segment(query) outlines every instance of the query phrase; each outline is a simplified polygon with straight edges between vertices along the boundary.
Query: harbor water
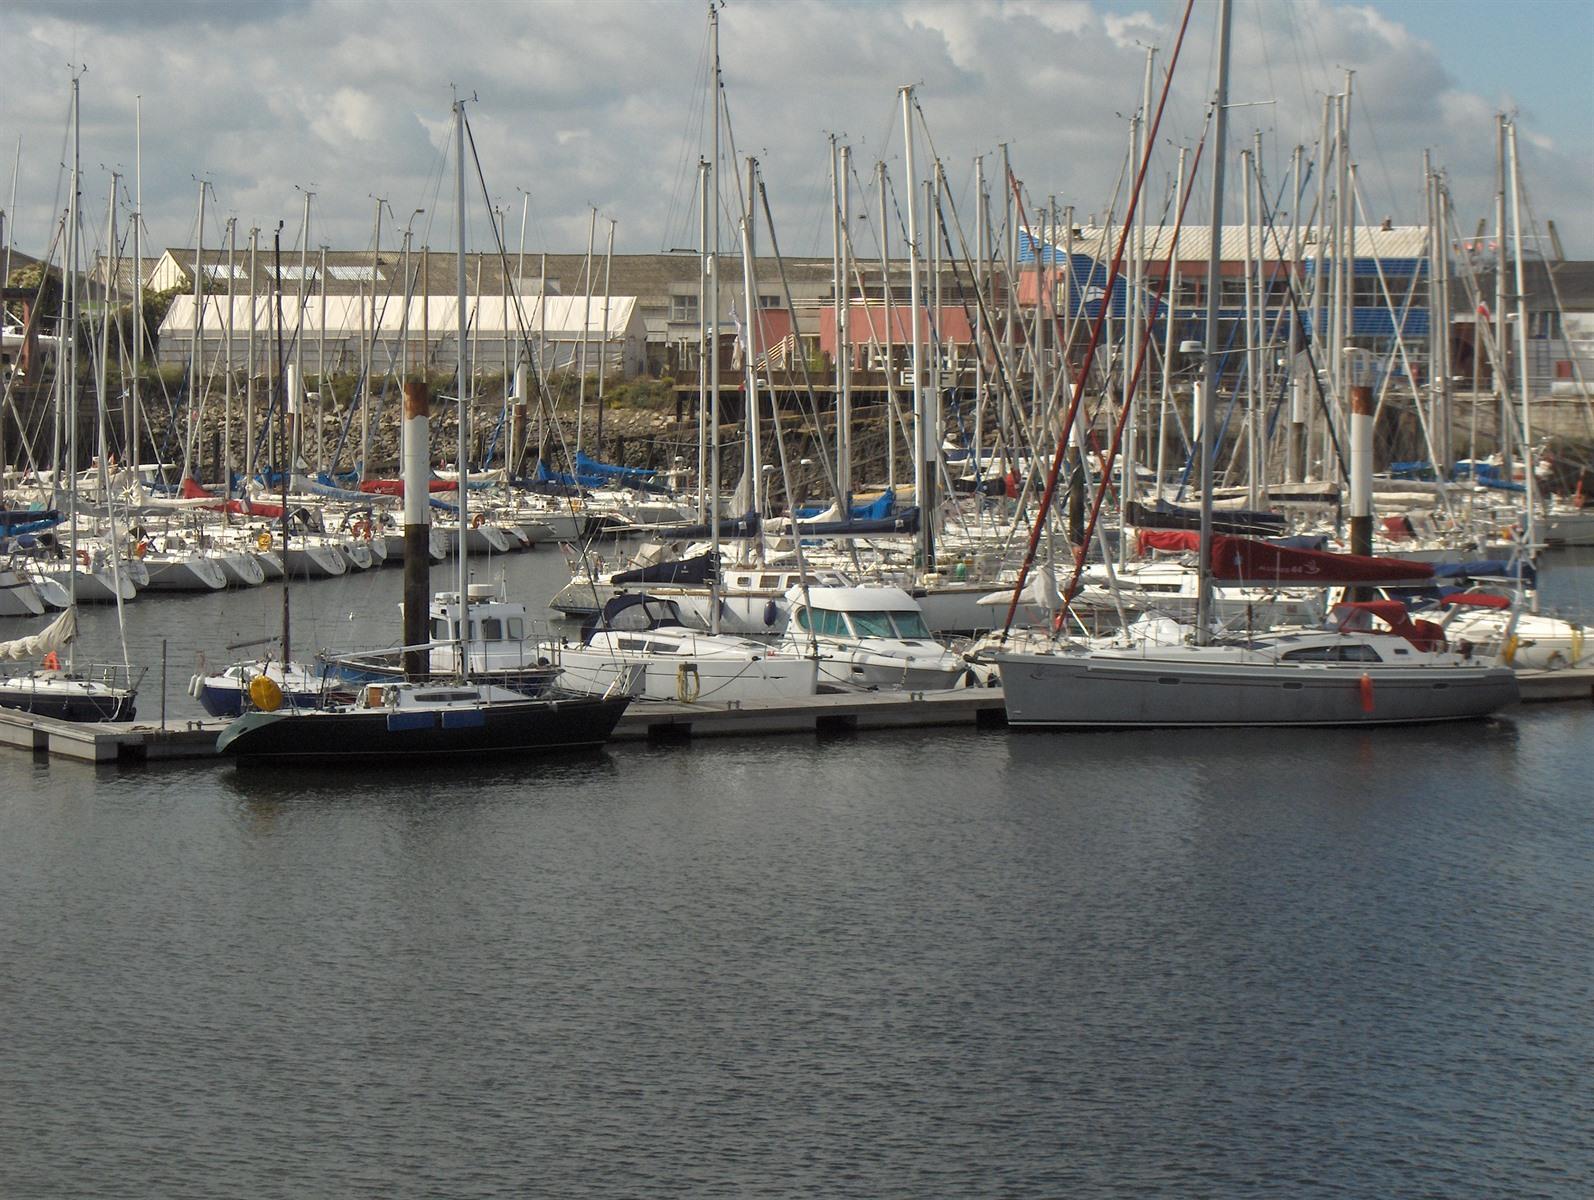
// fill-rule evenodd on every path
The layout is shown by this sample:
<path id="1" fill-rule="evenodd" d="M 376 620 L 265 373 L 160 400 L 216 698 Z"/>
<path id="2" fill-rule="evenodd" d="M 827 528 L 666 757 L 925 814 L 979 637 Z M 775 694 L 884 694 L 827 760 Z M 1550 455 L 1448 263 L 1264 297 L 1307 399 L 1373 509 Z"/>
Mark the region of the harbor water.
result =
<path id="1" fill-rule="evenodd" d="M 0 1196 L 124 1196 L 1589 1196 L 1594 1186 L 1594 708 L 1582 703 L 1515 709 L 1487 722 L 1405 729 L 1064 734 L 961 730 L 618 746 L 583 759 L 379 772 L 248 772 L 213 763 L 118 768 L 0 755 Z M 261 590 L 131 604 L 129 652 L 155 665 L 166 642 L 170 719 L 198 715 L 182 688 L 200 650 L 220 664 L 227 644 L 272 631 L 281 593 Z M 297 589 L 295 647 L 392 642 L 400 579 L 390 570 Z M 505 559 L 511 594 L 547 596 L 564 575 L 556 553 Z M 1588 566 L 1571 559 L 1546 596 L 1587 600 Z M 86 619 L 83 640 L 112 657 L 113 616 Z M 159 716 L 154 673 L 140 695 L 141 717 Z"/>

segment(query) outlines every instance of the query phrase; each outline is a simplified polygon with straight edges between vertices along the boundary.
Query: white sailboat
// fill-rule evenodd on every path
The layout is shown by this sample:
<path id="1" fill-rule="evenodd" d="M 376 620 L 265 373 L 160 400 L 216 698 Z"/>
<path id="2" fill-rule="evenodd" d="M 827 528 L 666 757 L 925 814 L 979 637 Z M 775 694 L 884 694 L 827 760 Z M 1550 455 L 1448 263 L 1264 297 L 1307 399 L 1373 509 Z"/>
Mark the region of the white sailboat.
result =
<path id="1" fill-rule="evenodd" d="M 1507 670 L 1450 651 L 1437 627 L 1411 622 L 1400 603 L 1382 602 L 1339 606 L 1327 628 L 1212 640 L 1213 398 L 1218 351 L 1219 237 L 1221 233 L 1231 0 L 1221 0 L 1211 210 L 1212 232 L 1207 281 L 1205 379 L 1200 412 L 1201 490 L 1200 585 L 1194 641 L 1169 645 L 1153 638 L 1122 646 L 1057 643 L 1039 649 L 999 653 L 996 658 L 1011 724 L 1062 728 L 1386 724 L 1474 718 L 1487 715 L 1517 699 L 1515 677 Z M 1371 410 L 1367 391 L 1352 404 L 1352 512 L 1370 528 Z M 1373 632 L 1374 617 L 1386 622 L 1387 631 Z M 1108 295 L 1117 281 L 1109 275 Z"/>
<path id="2" fill-rule="evenodd" d="M 68 598 L 65 611 L 38 634 L 0 643 L 0 659 L 19 660 L 41 658 L 39 667 L 0 677 L 0 705 L 69 721 L 129 721 L 135 716 L 136 687 L 132 684 L 123 643 L 123 664 L 78 671 L 75 656 L 77 590 L 80 574 L 79 548 L 78 425 L 78 247 L 80 80 L 76 75 L 72 81 L 72 157 L 64 270 L 63 325 L 69 346 L 57 364 L 57 400 L 65 431 L 65 462 L 69 464 L 66 523 L 68 547 L 64 580 Z M 104 331 L 97 375 L 99 460 L 103 483 L 106 464 Z M 108 559 L 113 585 L 121 581 L 114 548 Z M 112 548 L 117 542 L 114 513 L 110 511 Z M 120 623 L 120 591 L 113 591 Z"/>

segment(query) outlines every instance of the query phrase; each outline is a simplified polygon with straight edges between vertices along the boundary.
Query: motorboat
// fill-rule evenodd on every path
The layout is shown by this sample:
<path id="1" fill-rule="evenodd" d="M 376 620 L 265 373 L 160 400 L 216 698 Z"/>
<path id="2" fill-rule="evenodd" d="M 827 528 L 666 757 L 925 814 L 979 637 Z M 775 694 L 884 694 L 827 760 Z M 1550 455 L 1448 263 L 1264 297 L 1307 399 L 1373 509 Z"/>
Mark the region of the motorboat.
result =
<path id="1" fill-rule="evenodd" d="M 617 595 L 607 603 L 601 616 L 584 628 L 580 644 L 557 647 L 558 664 L 564 669 L 559 684 L 572 690 L 600 694 L 621 686 L 637 699 L 723 704 L 733 702 L 791 699 L 814 695 L 818 686 L 818 662 L 811 653 L 781 651 L 764 642 L 729 634 L 714 634 L 688 627 L 675 601 L 646 594 Z"/>
<path id="2" fill-rule="evenodd" d="M 917 691 L 947 689 L 972 679 L 966 662 L 936 641 L 930 633 L 918 602 L 901 587 L 871 587 L 796 585 L 786 595 L 790 616 L 780 645 L 789 653 L 813 652 L 818 656 L 821 682 L 847 688 L 884 688 Z"/>

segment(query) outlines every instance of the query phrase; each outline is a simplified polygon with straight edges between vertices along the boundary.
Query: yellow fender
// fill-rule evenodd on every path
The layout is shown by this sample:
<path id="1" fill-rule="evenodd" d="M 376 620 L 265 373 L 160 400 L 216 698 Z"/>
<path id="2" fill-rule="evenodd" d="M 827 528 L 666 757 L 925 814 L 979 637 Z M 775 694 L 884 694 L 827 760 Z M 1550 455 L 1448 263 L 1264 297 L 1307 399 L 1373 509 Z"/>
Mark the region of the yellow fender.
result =
<path id="1" fill-rule="evenodd" d="M 250 682 L 248 690 L 250 699 L 255 708 L 264 712 L 274 712 L 282 705 L 283 694 L 279 685 L 263 673 L 254 677 Z"/>

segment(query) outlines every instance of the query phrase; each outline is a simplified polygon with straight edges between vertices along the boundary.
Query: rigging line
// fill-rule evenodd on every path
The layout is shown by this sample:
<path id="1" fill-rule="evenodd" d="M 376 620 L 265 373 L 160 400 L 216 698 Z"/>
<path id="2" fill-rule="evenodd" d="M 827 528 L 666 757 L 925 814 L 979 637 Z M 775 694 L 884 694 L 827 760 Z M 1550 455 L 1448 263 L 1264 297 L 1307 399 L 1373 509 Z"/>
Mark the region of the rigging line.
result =
<path id="1" fill-rule="evenodd" d="M 701 146 L 704 104 L 688 102 L 684 125 L 679 143 L 680 150 L 673 176 L 674 181 L 661 231 L 664 240 L 659 249 L 662 253 L 675 243 L 677 228 L 674 223 L 677 215 L 681 215 L 683 222 L 688 221 L 698 202 L 692 147 Z M 699 45 L 697 62 L 690 76 L 691 84 L 687 97 L 690 102 L 699 97 L 706 85 L 708 66 L 709 33 L 705 25 Z M 681 197 L 690 176 L 693 182 L 690 206 L 686 212 L 682 212 Z M 690 228 L 683 225 L 681 233 L 689 237 Z"/>
<path id="2" fill-rule="evenodd" d="M 1325 430 L 1331 442 L 1342 477 L 1349 478 L 1347 462 L 1334 420 L 1332 407 L 1326 394 L 1316 356 L 1312 350 L 1312 340 L 1318 331 L 1314 328 L 1311 336 L 1301 337 L 1302 352 L 1306 355 L 1316 397 L 1325 422 Z M 1275 245 L 1275 252 L 1282 261 L 1287 259 L 1272 208 L 1264 191 L 1259 197 L 1260 215 L 1266 228 L 1271 231 Z M 1287 272 L 1285 277 L 1292 316 L 1304 336 L 1307 332 L 1301 302 L 1293 274 Z"/>
<path id="3" fill-rule="evenodd" d="M 1383 176 L 1383 181 L 1389 195 L 1391 213 L 1399 211 L 1400 205 L 1392 174 L 1377 135 L 1372 113 L 1367 104 L 1364 88 L 1354 90 L 1352 103 L 1361 107 L 1364 122 Z"/>
<path id="4" fill-rule="evenodd" d="M 1110 446 L 1101 466 L 1102 486 L 1097 489 L 1081 540 L 1075 549 L 1073 569 L 1067 586 L 1062 593 L 1062 605 L 1055 620 L 1054 629 L 1061 627 L 1063 612 L 1068 609 L 1079 585 L 1088 548 L 1108 490 L 1106 483 L 1109 479 L 1122 444 L 1128 421 L 1151 345 L 1157 340 L 1153 334 L 1156 313 L 1162 306 L 1172 275 L 1173 259 L 1185 214 L 1195 189 L 1193 185 L 1205 145 L 1205 133 L 1195 149 L 1189 177 L 1190 185 L 1185 187 L 1174 223 L 1168 258 L 1164 260 L 1164 270 L 1151 304 L 1143 337 L 1139 339 L 1137 359 L 1114 425 Z M 1120 521 L 1120 537 L 1125 536 L 1126 519 Z"/>
<path id="5" fill-rule="evenodd" d="M 1059 430 L 1056 450 L 1014 589 L 1004 620 L 1000 641 L 1005 642 L 1021 599 L 1026 578 L 1034 563 L 1049 509 L 1055 497 L 1060 470 L 1068 449 L 1068 432 L 1077 416 L 1090 366 L 1094 359 L 1116 285 L 1151 156 L 1147 154 L 1140 165 L 1098 312 L 1075 385 L 1073 400 Z M 1195 1 L 1186 0 L 1185 12 L 1170 59 L 1157 110 L 1147 141 L 1154 146 Z"/>
<path id="6" fill-rule="evenodd" d="M 1529 231 L 1541 248 L 1541 258 L 1554 305 L 1553 311 L 1556 315 L 1559 329 L 1559 339 L 1570 361 L 1573 378 L 1577 384 L 1584 406 L 1586 419 L 1594 430 L 1594 404 L 1579 358 L 1566 331 L 1565 313 L 1566 309 L 1556 275 L 1547 257 L 1542 254 L 1545 239 L 1541 232 L 1528 188 L 1525 183 L 1519 183 L 1522 202 L 1527 211 Z"/>
<path id="7" fill-rule="evenodd" d="M 814 423 L 815 438 L 820 448 L 819 459 L 832 494 L 837 492 L 838 483 L 831 466 L 832 460 L 818 412 L 820 404 L 815 393 L 805 354 L 798 354 L 804 391 Z M 762 210 L 770 237 L 771 252 L 775 257 L 784 299 L 795 332 L 797 325 L 795 306 L 773 221 L 767 190 L 761 175 L 756 181 Z M 766 347 L 766 369 L 768 360 Z"/>
<path id="8" fill-rule="evenodd" d="M 543 416 L 574 479 L 577 466 L 559 421 L 552 391 L 540 368 L 539 356 L 533 355 L 529 332 L 518 288 L 516 292 L 515 316 L 521 351 L 527 360 L 528 374 L 535 382 L 538 397 L 539 415 Z M 462 111 L 461 117 L 483 199 L 490 204 L 489 194 L 472 127 Z M 589 581 L 596 585 L 596 571 L 587 552 L 596 540 L 599 532 L 595 523 L 590 531 L 585 531 L 580 542 L 581 560 L 585 566 Z M 508 273 L 508 254 L 498 222 L 493 221 L 494 238 L 502 269 Z M 574 516 L 578 511 L 575 506 L 576 497 L 566 494 L 561 497 L 568 512 Z M 460 463 L 461 489 L 468 487 L 467 464 Z M 463 398 L 464 389 L 462 380 L 458 391 Z M 607 354 L 607 345 L 602 352 Z"/>

